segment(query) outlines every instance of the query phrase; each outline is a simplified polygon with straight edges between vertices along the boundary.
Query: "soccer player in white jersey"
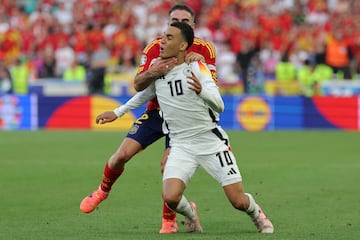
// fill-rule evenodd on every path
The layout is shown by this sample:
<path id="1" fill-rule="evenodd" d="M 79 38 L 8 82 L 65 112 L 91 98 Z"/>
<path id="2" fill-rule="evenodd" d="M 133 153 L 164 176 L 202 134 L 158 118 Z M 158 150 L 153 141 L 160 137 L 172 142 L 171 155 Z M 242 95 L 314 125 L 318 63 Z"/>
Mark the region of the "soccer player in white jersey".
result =
<path id="1" fill-rule="evenodd" d="M 266 216 L 251 194 L 244 193 L 241 175 L 235 157 L 232 152 L 227 134 L 222 129 L 216 122 L 216 114 L 223 111 L 224 105 L 217 86 L 214 82 L 206 65 L 200 61 L 194 62 L 188 65 L 185 61 L 186 49 L 192 44 L 194 31 L 187 23 L 175 22 L 170 25 L 165 32 L 160 44 L 160 58 L 176 57 L 178 61 L 177 65 L 164 76 L 157 79 L 144 91 L 144 95 L 151 97 L 157 96 L 166 126 L 169 132 L 171 150 L 165 168 L 163 176 L 163 197 L 168 207 L 185 216 L 185 225 L 188 232 L 203 232 L 199 221 L 196 204 L 187 200 L 183 194 L 187 185 L 199 166 L 203 167 L 223 188 L 226 195 L 233 207 L 248 214 L 260 233 L 274 233 L 274 228 L 271 222 Z"/>

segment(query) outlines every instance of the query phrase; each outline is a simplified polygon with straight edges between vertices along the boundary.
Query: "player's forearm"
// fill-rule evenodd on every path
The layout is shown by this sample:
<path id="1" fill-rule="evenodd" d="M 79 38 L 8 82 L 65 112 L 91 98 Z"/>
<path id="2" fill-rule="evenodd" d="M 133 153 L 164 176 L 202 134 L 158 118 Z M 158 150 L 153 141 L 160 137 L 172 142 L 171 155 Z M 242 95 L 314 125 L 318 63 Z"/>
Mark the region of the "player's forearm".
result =
<path id="1" fill-rule="evenodd" d="M 129 111 L 137 108 L 141 106 L 145 103 L 151 99 L 155 96 L 154 92 L 149 90 L 145 90 L 140 92 L 136 94 L 123 105 L 113 110 L 117 117 L 120 117 Z"/>
<path id="2" fill-rule="evenodd" d="M 158 78 L 158 75 L 154 73 L 153 73 L 150 69 L 140 74 L 137 74 L 135 77 L 134 82 L 134 86 L 135 90 L 139 92 L 143 90 L 149 86 L 150 84 Z"/>
<path id="3" fill-rule="evenodd" d="M 224 110 L 224 103 L 220 94 L 217 88 L 217 87 L 214 86 L 214 87 L 201 90 L 200 97 L 203 98 L 206 103 L 215 111 L 219 113 L 223 112 Z"/>

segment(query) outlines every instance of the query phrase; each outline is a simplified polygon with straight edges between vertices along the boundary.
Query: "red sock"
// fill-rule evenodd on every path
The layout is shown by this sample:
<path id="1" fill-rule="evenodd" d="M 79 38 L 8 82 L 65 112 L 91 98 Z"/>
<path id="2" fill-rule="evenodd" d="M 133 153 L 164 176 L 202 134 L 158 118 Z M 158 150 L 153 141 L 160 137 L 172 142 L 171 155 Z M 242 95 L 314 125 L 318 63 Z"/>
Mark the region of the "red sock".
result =
<path id="1" fill-rule="evenodd" d="M 163 214 L 162 216 L 164 219 L 173 220 L 176 218 L 176 212 L 174 211 L 169 208 L 168 207 L 164 201 L 163 204 Z"/>
<path id="2" fill-rule="evenodd" d="M 108 163 L 106 163 L 103 174 L 102 180 L 100 186 L 101 190 L 105 192 L 110 192 L 112 187 L 112 186 L 124 170 L 124 168 L 117 170 L 111 170 L 108 165 Z"/>

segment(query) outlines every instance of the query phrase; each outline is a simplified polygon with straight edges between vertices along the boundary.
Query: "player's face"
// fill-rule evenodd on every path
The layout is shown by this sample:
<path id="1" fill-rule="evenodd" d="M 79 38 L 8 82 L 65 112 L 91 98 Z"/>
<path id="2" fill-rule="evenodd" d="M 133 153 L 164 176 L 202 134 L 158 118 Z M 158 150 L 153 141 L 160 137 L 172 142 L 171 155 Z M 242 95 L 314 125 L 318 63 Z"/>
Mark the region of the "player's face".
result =
<path id="1" fill-rule="evenodd" d="M 189 12 L 188 12 L 184 10 L 176 10 L 172 12 L 169 17 L 169 25 L 174 22 L 183 22 L 188 24 L 194 28 L 195 24 L 194 25 L 194 20 Z"/>
<path id="2" fill-rule="evenodd" d="M 181 36 L 181 33 L 179 28 L 169 26 L 167 29 L 164 33 L 164 35 L 161 40 L 160 45 L 160 56 L 161 58 L 165 58 L 176 57 L 183 46 L 184 42 Z"/>

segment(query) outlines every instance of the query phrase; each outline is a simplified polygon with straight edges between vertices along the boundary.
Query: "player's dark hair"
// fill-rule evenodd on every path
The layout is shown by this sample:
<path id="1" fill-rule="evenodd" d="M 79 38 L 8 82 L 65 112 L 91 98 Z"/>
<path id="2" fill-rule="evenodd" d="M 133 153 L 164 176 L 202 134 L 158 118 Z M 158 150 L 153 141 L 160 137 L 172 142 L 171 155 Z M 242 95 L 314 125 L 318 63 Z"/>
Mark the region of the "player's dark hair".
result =
<path id="1" fill-rule="evenodd" d="M 176 10 L 182 10 L 186 11 L 190 13 L 193 19 L 195 18 L 195 14 L 193 10 L 194 9 L 192 9 L 186 5 L 180 4 L 176 4 L 178 5 L 174 5 L 169 11 L 169 15 L 171 15 L 172 12 Z"/>
<path id="2" fill-rule="evenodd" d="M 193 29 L 189 24 L 181 22 L 174 22 L 170 24 L 170 26 L 175 27 L 179 29 L 180 29 L 182 35 L 187 42 L 188 44 L 187 49 L 193 44 L 194 38 L 194 33 Z"/>

